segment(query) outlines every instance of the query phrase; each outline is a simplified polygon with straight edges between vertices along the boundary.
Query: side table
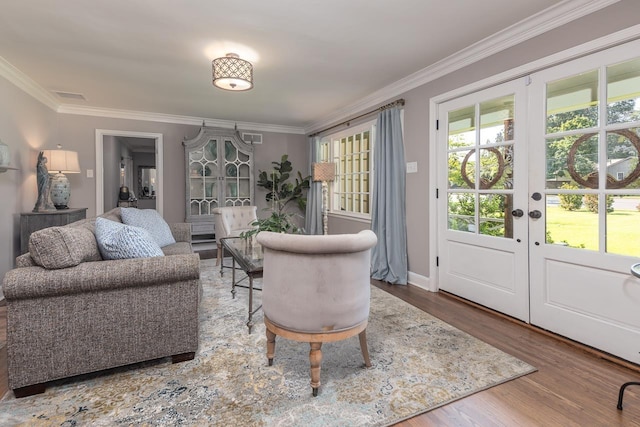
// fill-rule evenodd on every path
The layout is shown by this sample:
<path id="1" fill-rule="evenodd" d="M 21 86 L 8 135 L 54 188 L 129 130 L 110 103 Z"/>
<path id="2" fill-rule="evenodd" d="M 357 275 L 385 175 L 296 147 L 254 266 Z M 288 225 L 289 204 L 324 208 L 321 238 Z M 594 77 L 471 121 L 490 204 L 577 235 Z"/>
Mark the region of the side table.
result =
<path id="1" fill-rule="evenodd" d="M 20 254 L 28 253 L 29 238 L 32 233 L 41 229 L 54 226 L 62 226 L 86 218 L 86 212 L 88 208 L 71 208 L 48 212 L 26 212 L 20 214 Z"/>

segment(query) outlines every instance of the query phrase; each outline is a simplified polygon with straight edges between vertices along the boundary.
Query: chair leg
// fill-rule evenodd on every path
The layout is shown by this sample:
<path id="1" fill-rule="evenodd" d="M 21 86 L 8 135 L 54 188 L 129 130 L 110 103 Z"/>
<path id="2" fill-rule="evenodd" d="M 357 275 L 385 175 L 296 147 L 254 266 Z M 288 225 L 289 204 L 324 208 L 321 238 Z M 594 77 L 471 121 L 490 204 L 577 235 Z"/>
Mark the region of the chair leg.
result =
<path id="1" fill-rule="evenodd" d="M 275 342 L 276 334 L 271 331 L 267 328 L 266 327 L 267 347 L 267 351 L 268 365 L 271 366 L 273 365 L 273 360 L 275 353 Z"/>
<path id="2" fill-rule="evenodd" d="M 220 265 L 222 255 L 221 244 L 217 244 L 217 253 L 216 266 Z"/>
<path id="3" fill-rule="evenodd" d="M 365 362 L 365 366 L 367 367 L 371 367 L 371 364 L 367 345 L 366 336 L 366 329 L 359 334 L 359 338 L 361 350 Z"/>
<path id="4" fill-rule="evenodd" d="M 640 386 L 640 382 L 628 382 L 624 384 L 620 388 L 619 392 L 619 396 L 618 400 L 617 409 L 622 410 L 623 408 L 622 403 L 623 405 L 623 400 L 624 392 L 627 387 L 631 385 L 635 385 Z"/>
<path id="5" fill-rule="evenodd" d="M 320 374 L 321 370 L 322 354 L 321 350 L 322 342 L 313 342 L 309 344 L 311 348 L 309 355 L 311 370 L 311 385 L 314 398 L 318 393 L 318 389 L 320 385 Z"/>

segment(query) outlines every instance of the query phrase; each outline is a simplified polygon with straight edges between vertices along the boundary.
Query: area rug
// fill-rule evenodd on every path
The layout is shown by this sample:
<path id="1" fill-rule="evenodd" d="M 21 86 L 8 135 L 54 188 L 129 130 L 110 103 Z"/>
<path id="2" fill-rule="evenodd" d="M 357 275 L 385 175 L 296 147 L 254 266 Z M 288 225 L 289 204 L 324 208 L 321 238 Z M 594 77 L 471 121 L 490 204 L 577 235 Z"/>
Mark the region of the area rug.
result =
<path id="1" fill-rule="evenodd" d="M 194 361 L 172 364 L 168 358 L 60 381 L 47 388 L 44 394 L 18 399 L 9 392 L 0 403 L 0 425 L 202 425 L 239 426 L 380 426 L 392 424 L 534 371 L 533 367 L 445 323 L 377 288 L 372 287 L 370 321 L 367 332 L 372 368 L 364 367 L 357 336 L 341 342 L 324 344 L 320 391 L 317 397 L 312 397 L 309 374 L 308 345 L 278 338 L 274 365 L 269 368 L 266 358 L 266 341 L 261 311 L 255 317 L 256 325 L 251 335 L 245 326 L 247 311 L 247 289 L 239 289 L 235 299 L 231 298 L 228 273 L 221 279 L 213 260 L 202 260 L 201 264 L 203 291 L 200 314 L 200 345 Z"/>

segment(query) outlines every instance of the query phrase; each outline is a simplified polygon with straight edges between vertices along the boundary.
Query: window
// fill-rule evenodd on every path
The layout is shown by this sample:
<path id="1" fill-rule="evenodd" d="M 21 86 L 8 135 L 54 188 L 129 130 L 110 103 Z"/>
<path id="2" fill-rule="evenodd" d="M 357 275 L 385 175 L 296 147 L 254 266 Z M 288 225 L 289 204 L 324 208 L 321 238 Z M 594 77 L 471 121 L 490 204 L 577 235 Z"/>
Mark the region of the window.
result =
<path id="1" fill-rule="evenodd" d="M 330 211 L 334 213 L 340 213 L 369 218 L 370 214 L 373 164 L 372 159 L 375 128 L 375 120 L 339 133 L 325 137 L 321 143 L 321 161 L 333 161 L 336 165 L 336 179 L 331 185 Z"/>

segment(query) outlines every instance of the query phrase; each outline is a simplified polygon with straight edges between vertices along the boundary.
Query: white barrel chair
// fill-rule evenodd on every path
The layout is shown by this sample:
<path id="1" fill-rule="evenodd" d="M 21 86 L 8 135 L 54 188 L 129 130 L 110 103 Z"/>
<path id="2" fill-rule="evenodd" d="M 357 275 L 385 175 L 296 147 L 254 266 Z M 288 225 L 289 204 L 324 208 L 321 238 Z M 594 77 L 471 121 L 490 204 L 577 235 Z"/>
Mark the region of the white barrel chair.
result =
<path id="1" fill-rule="evenodd" d="M 319 386 L 322 356 L 321 343 L 343 340 L 358 334 L 366 367 L 371 366 L 367 347 L 366 334 L 370 305 L 370 250 L 377 242 L 376 235 L 369 229 L 356 234 L 330 235 L 302 235 L 262 232 L 258 233 L 257 240 L 263 247 L 264 261 L 262 300 L 267 339 L 267 362 L 272 365 L 275 352 L 275 337 L 279 336 L 292 340 L 310 343 L 311 384 L 313 396 L 317 396 Z"/>

